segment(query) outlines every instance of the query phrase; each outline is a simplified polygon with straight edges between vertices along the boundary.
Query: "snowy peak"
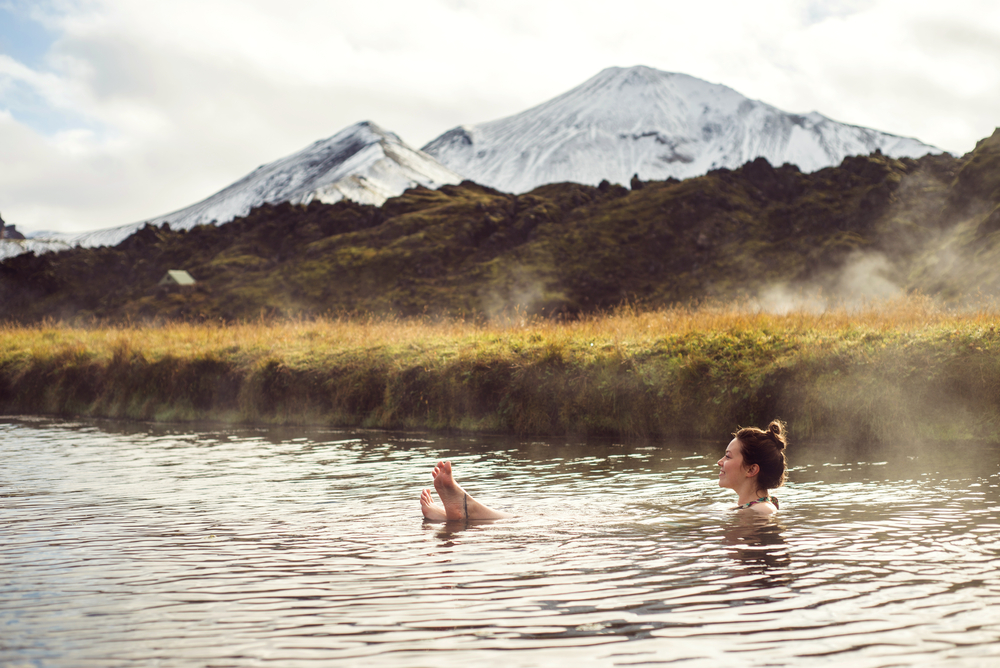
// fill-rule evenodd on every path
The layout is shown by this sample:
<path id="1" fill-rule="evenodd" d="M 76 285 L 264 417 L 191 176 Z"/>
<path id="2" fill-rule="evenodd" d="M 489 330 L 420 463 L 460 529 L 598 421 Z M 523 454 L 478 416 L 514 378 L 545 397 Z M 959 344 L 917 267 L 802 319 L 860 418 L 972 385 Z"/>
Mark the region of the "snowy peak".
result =
<path id="1" fill-rule="evenodd" d="M 791 162 L 807 172 L 840 163 L 847 155 L 868 154 L 877 149 L 893 157 L 918 156 L 942 151 L 918 141 L 832 121 L 815 112 L 803 115 L 789 114 L 762 102 L 749 99 L 730 88 L 685 75 L 641 66 L 626 68 L 608 68 L 581 85 L 549 101 L 514 116 L 477 125 L 454 128 L 426 145 L 423 150 L 450 168 L 475 181 L 509 192 L 524 192 L 546 183 L 569 181 L 595 184 L 604 179 L 624 183 L 635 173 L 645 179 L 685 178 L 699 175 L 717 167 L 734 168 L 761 156 L 778 165 Z"/>
<path id="2" fill-rule="evenodd" d="M 304 204 L 316 199 L 330 203 L 346 198 L 365 203 L 380 204 L 396 192 L 395 183 L 386 182 L 404 180 L 407 186 L 426 181 L 441 184 L 454 181 L 457 177 L 409 147 L 396 135 L 366 120 L 349 127 L 330 138 L 316 142 L 297 153 L 259 168 L 246 177 L 206 200 L 233 204 L 231 194 L 253 195 L 253 199 L 271 203 L 287 201 L 296 204 Z M 217 207 L 223 218 L 233 219 L 224 207 Z M 164 221 L 178 218 L 178 212 L 161 217 Z M 197 222 L 210 222 L 202 212 Z M 249 212 L 241 209 L 239 215 Z"/>
<path id="3" fill-rule="evenodd" d="M 578 87 L 525 113 L 537 119 L 550 118 L 562 124 L 578 125 L 582 123 L 626 132 L 630 130 L 640 134 L 655 125 L 659 131 L 679 132 L 712 110 L 735 113 L 740 105 L 748 100 L 728 87 L 709 83 L 684 74 L 665 72 L 642 66 L 628 68 L 608 68 Z"/>
<path id="4" fill-rule="evenodd" d="M 408 146 L 397 135 L 365 120 L 349 127 L 329 138 L 318 141 L 296 153 L 260 167 L 221 191 L 189 207 L 145 221 L 110 229 L 76 235 L 61 235 L 63 241 L 86 246 L 115 245 L 147 223 L 157 225 L 168 223 L 175 229 L 189 229 L 200 224 L 222 224 L 249 213 L 252 208 L 268 203 L 306 204 L 314 200 L 330 204 L 345 198 L 361 203 L 379 205 L 389 198 L 417 185 L 435 188 L 445 184 L 460 182 L 461 178 L 429 156 Z"/>

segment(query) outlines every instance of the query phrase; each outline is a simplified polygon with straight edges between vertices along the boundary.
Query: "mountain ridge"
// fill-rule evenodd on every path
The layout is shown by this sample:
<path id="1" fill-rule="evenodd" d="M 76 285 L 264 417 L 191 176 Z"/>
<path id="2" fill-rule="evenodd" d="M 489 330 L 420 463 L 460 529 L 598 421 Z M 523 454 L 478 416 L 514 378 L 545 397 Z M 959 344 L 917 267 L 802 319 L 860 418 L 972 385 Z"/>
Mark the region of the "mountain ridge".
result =
<path id="1" fill-rule="evenodd" d="M 459 183 L 460 177 L 408 145 L 397 135 L 370 121 L 362 121 L 346 128 L 332 136 L 315 142 L 295 153 L 263 165 L 220 191 L 190 206 L 136 223 L 86 233 L 52 235 L 53 240 L 80 246 L 115 245 L 147 224 L 158 225 L 167 224 L 176 229 L 188 229 L 201 224 L 222 224 L 249 213 L 255 207 L 283 202 L 306 204 L 314 200 L 331 204 L 344 198 L 367 204 L 379 204 L 415 185 L 434 187 L 447 183 Z"/>
<path id="2" fill-rule="evenodd" d="M 847 155 L 868 154 L 878 150 L 891 157 L 914 157 L 943 151 L 914 139 L 836 122 L 818 113 L 792 114 L 744 96 L 727 86 L 710 83 L 685 74 L 665 72 L 644 66 L 609 68 L 569 91 L 525 111 L 494 121 L 451 128 L 421 149 L 468 179 L 508 192 L 521 193 L 547 183 L 572 182 L 596 185 L 602 180 L 626 184 L 634 173 L 641 179 L 690 178 L 720 167 L 733 169 L 760 156 L 776 166 L 789 162 L 808 172 L 840 163 Z"/>
<path id="3" fill-rule="evenodd" d="M 839 166 L 806 173 L 791 165 L 774 167 L 761 157 L 734 170 L 721 168 L 692 179 L 636 182 L 632 190 L 619 185 L 550 184 L 517 196 L 467 181 L 435 190 L 417 186 L 377 207 L 351 202 L 265 205 L 226 225 L 177 230 L 147 225 L 116 247 L 78 248 L 56 254 L 26 254 L 0 263 L 0 312 L 8 319 L 30 322 L 53 318 L 73 321 L 203 319 L 230 321 L 269 316 L 311 317 L 339 313 L 492 317 L 507 314 L 572 316 L 612 309 L 625 302 L 644 308 L 710 300 L 748 299 L 769 310 L 783 310 L 785 304 L 899 296 L 914 291 L 958 302 L 1000 293 L 1000 129 L 961 159 L 946 154 L 896 159 L 878 153 L 847 158 Z M 166 270 L 186 269 L 199 283 L 190 289 L 168 290 L 157 285 Z"/>
<path id="4" fill-rule="evenodd" d="M 840 163 L 847 155 L 879 152 L 894 158 L 941 150 L 911 139 L 833 121 L 816 112 L 802 115 L 785 113 L 763 102 L 748 99 L 731 88 L 685 75 L 640 66 L 608 69 L 558 97 L 502 120 L 450 129 L 418 151 L 407 145 L 399 136 L 365 120 L 290 155 L 264 165 L 216 193 L 183 209 L 126 225 L 81 233 L 36 235 L 26 242 L 0 242 L 0 259 L 26 252 L 60 251 L 72 246 L 115 245 L 148 223 L 186 229 L 202 224 L 221 224 L 250 213 L 252 207 L 283 202 L 306 204 L 314 200 L 331 203 L 343 198 L 376 206 L 416 184 L 433 188 L 466 178 L 505 192 L 522 193 L 546 183 L 562 181 L 596 185 L 602 181 L 628 183 L 634 173 L 641 180 L 694 177 L 722 167 L 734 169 L 759 156 L 776 165 L 790 162 L 807 172 Z"/>

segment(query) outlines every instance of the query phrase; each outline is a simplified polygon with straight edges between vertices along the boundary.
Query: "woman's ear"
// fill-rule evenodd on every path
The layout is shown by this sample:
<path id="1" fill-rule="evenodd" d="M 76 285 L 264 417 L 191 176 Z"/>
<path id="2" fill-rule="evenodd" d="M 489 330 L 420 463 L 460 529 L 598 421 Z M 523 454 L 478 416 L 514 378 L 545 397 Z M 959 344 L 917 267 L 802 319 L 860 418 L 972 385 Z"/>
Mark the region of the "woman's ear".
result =
<path id="1" fill-rule="evenodd" d="M 759 472 L 759 464 L 751 464 L 747 469 L 747 476 L 752 477 L 756 476 Z"/>

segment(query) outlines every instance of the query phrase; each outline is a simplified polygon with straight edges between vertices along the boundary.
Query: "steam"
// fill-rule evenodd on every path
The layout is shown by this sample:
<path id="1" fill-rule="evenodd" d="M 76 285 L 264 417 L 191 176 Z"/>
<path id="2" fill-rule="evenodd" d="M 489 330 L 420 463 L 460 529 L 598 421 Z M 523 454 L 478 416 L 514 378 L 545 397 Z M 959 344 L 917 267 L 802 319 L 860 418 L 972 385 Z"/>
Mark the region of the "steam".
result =
<path id="1" fill-rule="evenodd" d="M 543 284 L 527 270 L 519 266 L 513 266 L 501 285 L 499 281 L 491 286 L 480 299 L 480 308 L 490 321 L 508 321 L 512 318 L 520 319 L 535 312 L 544 303 L 545 293 Z"/>
<path id="2" fill-rule="evenodd" d="M 889 300 L 901 296 L 904 291 L 892 278 L 894 268 L 886 256 L 880 253 L 858 251 L 851 255 L 839 270 L 824 275 L 807 283 L 796 286 L 785 283 L 776 284 L 762 290 L 757 297 L 756 304 L 763 311 L 780 314 L 798 311 L 817 313 L 836 307 L 855 309 L 875 301 Z"/>

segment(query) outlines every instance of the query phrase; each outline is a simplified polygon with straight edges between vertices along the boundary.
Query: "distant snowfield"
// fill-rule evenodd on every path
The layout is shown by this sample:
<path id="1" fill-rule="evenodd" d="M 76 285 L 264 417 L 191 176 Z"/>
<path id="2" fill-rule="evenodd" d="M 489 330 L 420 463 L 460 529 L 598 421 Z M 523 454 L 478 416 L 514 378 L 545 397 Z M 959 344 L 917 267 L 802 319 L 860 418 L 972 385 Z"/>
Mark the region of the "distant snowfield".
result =
<path id="1" fill-rule="evenodd" d="M 522 193 L 544 184 L 567 181 L 596 185 L 602 180 L 626 184 L 635 173 L 643 180 L 694 177 L 719 167 L 736 168 L 760 156 L 776 166 L 791 162 L 806 172 L 840 164 L 846 156 L 870 154 L 877 149 L 892 157 L 916 157 L 943 151 L 917 140 L 835 122 L 815 112 L 804 115 L 790 114 L 762 102 L 751 100 L 727 87 L 688 76 L 640 67 L 610 68 L 559 97 L 511 117 L 477 125 L 454 128 L 424 146 L 422 150 L 465 177 L 506 192 Z"/>
<path id="2" fill-rule="evenodd" d="M 603 180 L 625 184 L 636 173 L 642 180 L 695 177 L 719 167 L 736 168 L 760 156 L 777 166 L 789 162 L 808 172 L 840 164 L 847 155 L 868 155 L 877 149 L 892 157 L 916 157 L 943 151 L 917 140 L 835 122 L 815 112 L 799 116 L 747 98 L 727 87 L 684 75 L 642 67 L 610 68 L 555 99 L 508 118 L 450 130 L 416 151 L 394 134 L 368 121 L 355 124 L 294 154 L 261 167 L 216 194 L 179 211 L 123 226 L 77 234 L 34 233 L 27 242 L 0 242 L 0 259 L 30 251 L 62 250 L 74 246 L 116 245 L 147 223 L 186 230 L 199 224 L 224 224 L 265 203 L 305 204 L 315 200 L 330 203 L 345 199 L 376 206 L 416 185 L 434 188 L 468 179 L 506 192 L 522 193 L 544 184 L 565 181 L 596 185 Z"/>
<path id="3" fill-rule="evenodd" d="M 47 252 L 55 252 L 72 248 L 74 244 L 63 241 L 44 239 L 30 239 L 20 240 L 4 239 L 0 241 L 0 261 L 12 257 L 29 252 L 40 254 Z"/>

